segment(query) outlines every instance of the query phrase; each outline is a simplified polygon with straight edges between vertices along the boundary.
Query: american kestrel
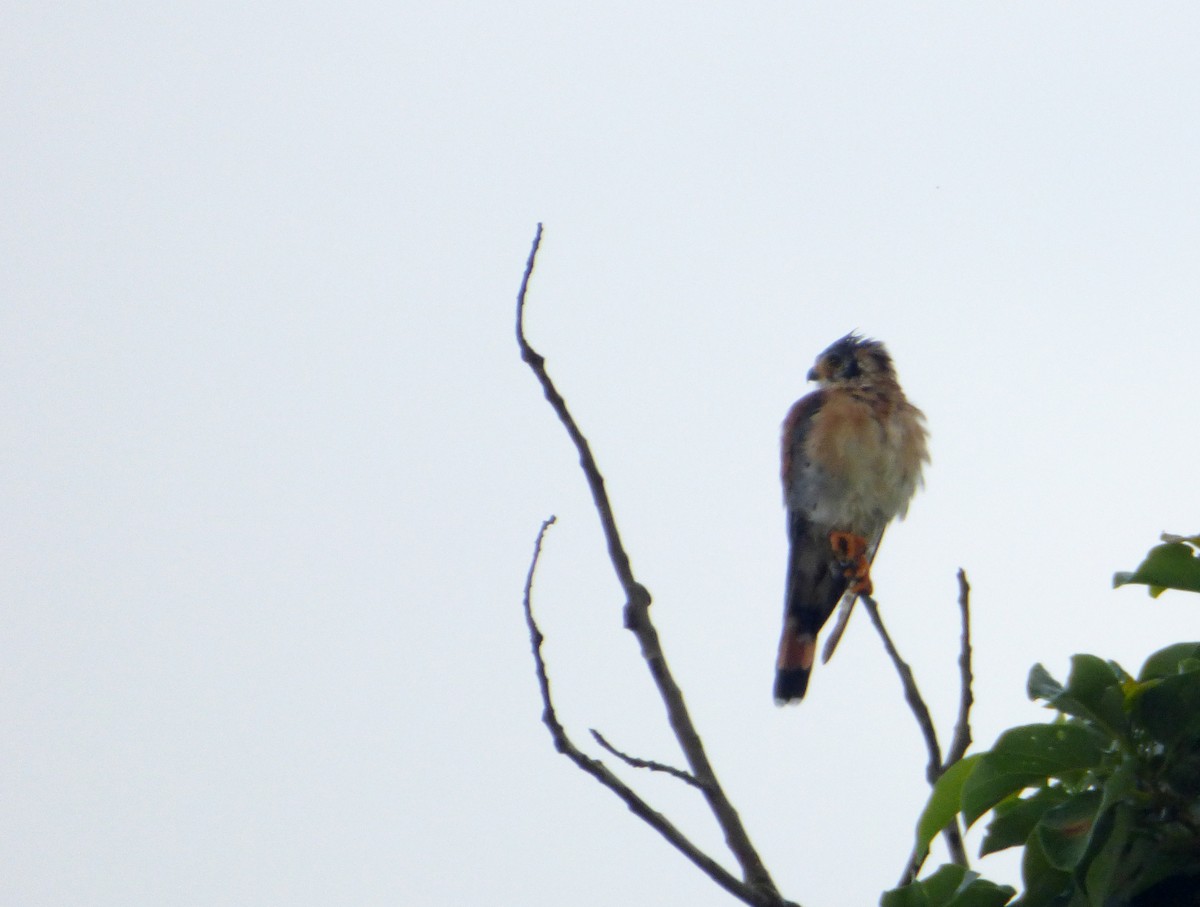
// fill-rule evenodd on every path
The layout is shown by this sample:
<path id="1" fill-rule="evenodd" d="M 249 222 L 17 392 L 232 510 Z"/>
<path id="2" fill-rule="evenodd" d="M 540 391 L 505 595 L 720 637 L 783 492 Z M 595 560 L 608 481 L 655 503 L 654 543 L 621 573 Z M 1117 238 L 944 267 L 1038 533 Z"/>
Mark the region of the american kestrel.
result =
<path id="1" fill-rule="evenodd" d="M 784 623 L 779 648 L 774 694 L 779 705 L 803 698 L 815 657 L 817 635 L 841 600 L 848 609 L 858 595 L 872 593 L 869 568 L 885 528 L 893 518 L 903 517 L 922 478 L 922 465 L 928 461 L 923 413 L 908 401 L 899 384 L 891 358 L 882 343 L 850 333 L 822 352 L 807 377 L 821 386 L 792 405 L 782 427 L 782 479 L 790 549 L 786 585 Z"/>

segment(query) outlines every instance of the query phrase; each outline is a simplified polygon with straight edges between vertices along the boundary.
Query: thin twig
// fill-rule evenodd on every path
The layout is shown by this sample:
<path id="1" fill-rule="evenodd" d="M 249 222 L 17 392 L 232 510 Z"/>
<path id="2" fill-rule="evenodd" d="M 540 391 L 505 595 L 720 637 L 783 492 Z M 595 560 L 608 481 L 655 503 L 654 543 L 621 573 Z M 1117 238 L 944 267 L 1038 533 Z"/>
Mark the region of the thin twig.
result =
<path id="1" fill-rule="evenodd" d="M 927 782 L 932 785 L 940 775 L 942 767 L 940 746 L 930 713 L 918 689 L 912 670 L 900 655 L 883 623 L 875 600 L 869 594 L 859 596 L 884 644 L 885 648 L 895 667 L 903 685 L 906 700 L 914 715 L 926 744 L 929 759 L 926 772 Z"/>
<path id="2" fill-rule="evenodd" d="M 580 768 L 616 794 L 632 812 L 653 828 L 720 886 L 736 897 L 756 907 L 773 907 L 781 902 L 777 899 L 769 899 L 750 889 L 740 880 L 690 842 L 688 838 L 666 818 L 652 808 L 608 769 L 601 761 L 590 758 L 572 742 L 557 717 L 551 696 L 549 679 L 541 649 L 545 639 L 533 615 L 531 602 L 533 582 L 546 530 L 556 521 L 552 516 L 543 522 L 538 534 L 524 588 L 524 609 L 543 707 L 542 719 L 549 731 L 556 750 L 566 756 Z"/>
<path id="3" fill-rule="evenodd" d="M 953 738 L 942 767 L 943 772 L 963 757 L 972 742 L 970 726 L 970 711 L 973 704 L 973 694 L 972 651 L 970 637 L 970 622 L 969 603 L 970 587 L 964 570 L 960 568 L 957 575 L 959 586 L 959 603 L 962 625 L 961 643 L 959 661 L 961 681 L 959 711 Z"/>
<path id="4" fill-rule="evenodd" d="M 959 662 L 960 672 L 960 695 L 959 710 L 955 730 L 949 750 L 941 766 L 939 774 L 943 773 L 964 756 L 972 741 L 970 726 L 970 711 L 973 704 L 973 693 L 972 652 L 970 640 L 969 584 L 964 570 L 960 568 L 957 575 L 959 586 L 959 603 L 962 627 Z M 957 817 L 943 832 L 951 857 L 962 865 L 967 866 L 965 850 Z M 927 856 L 914 850 L 907 869 L 901 879 L 901 884 L 906 884 L 916 878 Z"/>
<path id="5" fill-rule="evenodd" d="M 702 788 L 701 782 L 688 772 L 679 768 L 652 760 L 647 760 L 632 756 L 617 749 L 598 731 L 590 728 L 590 733 L 600 746 L 629 765 L 636 768 L 643 768 L 668 774 L 679 779 L 692 786 Z"/>
<path id="6" fill-rule="evenodd" d="M 871 596 L 859 595 L 900 677 L 906 698 L 924 738 L 929 758 L 926 775 L 929 784 L 934 785 L 943 770 L 940 746 L 931 716 L 917 685 L 912 670 L 900 655 L 882 621 L 877 604 Z M 953 863 L 964 866 L 969 865 L 957 820 L 942 831 Z M 914 879 L 923 861 L 914 853 L 911 857 L 901 878 L 901 885 L 906 884 Z"/>
<path id="7" fill-rule="evenodd" d="M 727 845 L 742 869 L 745 890 L 737 896 L 750 903 L 785 904 L 751 841 L 735 809 L 721 787 L 685 705 L 682 694 L 669 669 L 656 631 L 649 617 L 650 593 L 634 577 L 628 555 L 622 545 L 603 480 L 586 439 L 569 411 L 565 401 L 547 374 L 544 357 L 531 347 L 524 335 L 525 300 L 542 234 L 542 227 L 539 223 L 523 276 L 517 301 L 516 334 L 522 358 L 530 367 L 541 386 L 544 394 L 574 444 L 601 523 L 612 565 L 626 595 L 625 624 L 637 637 L 643 658 L 656 684 L 670 724 L 693 775 L 724 835 Z"/>
<path id="8" fill-rule="evenodd" d="M 549 682 L 541 652 L 541 647 L 545 639 L 537 626 L 532 613 L 531 597 L 533 583 L 545 535 L 551 525 L 556 522 L 556 516 L 552 515 L 543 522 L 536 538 L 534 550 L 524 587 L 524 611 L 529 631 L 539 685 L 544 706 L 542 719 L 549 729 L 557 747 L 560 741 L 566 741 L 565 731 L 558 722 L 551 701 Z"/>
<path id="9" fill-rule="evenodd" d="M 581 465 L 592 493 L 594 505 L 599 513 L 611 561 L 630 602 L 649 604 L 649 594 L 634 578 L 629 560 L 620 538 L 604 485 L 604 481 L 596 465 L 587 440 L 570 414 L 564 400 L 549 377 L 545 367 L 545 359 L 530 346 L 524 334 L 524 316 L 526 295 L 542 236 L 542 224 L 539 223 L 522 279 L 517 301 L 516 334 L 523 361 L 530 366 L 542 387 L 544 394 L 578 450 Z"/>

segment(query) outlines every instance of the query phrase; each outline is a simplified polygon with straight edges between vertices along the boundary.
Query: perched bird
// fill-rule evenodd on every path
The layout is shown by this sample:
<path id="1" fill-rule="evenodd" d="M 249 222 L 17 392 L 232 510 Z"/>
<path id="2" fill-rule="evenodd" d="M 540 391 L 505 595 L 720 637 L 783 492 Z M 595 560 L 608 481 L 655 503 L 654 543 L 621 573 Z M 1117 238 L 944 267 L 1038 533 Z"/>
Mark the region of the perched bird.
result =
<path id="1" fill-rule="evenodd" d="M 807 377 L 821 386 L 792 405 L 782 427 L 782 479 L 790 548 L 786 582 L 784 621 L 773 696 L 779 705 L 803 698 L 814 662 L 817 635 L 840 601 L 844 600 L 842 620 L 830 641 L 834 646 L 857 595 L 872 593 L 869 568 L 887 524 L 895 517 L 903 517 L 922 478 L 922 465 L 928 461 L 923 413 L 908 401 L 899 384 L 891 358 L 882 343 L 851 333 L 833 343 L 818 357 Z"/>

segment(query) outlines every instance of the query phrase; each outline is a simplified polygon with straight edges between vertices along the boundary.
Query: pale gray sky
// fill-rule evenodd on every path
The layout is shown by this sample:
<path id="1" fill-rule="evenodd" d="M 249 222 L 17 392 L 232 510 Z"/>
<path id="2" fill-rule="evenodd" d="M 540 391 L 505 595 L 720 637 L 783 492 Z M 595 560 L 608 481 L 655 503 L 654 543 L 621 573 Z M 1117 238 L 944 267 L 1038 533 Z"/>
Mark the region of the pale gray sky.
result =
<path id="1" fill-rule="evenodd" d="M 543 727 L 518 597 L 537 525 L 555 512 L 536 598 L 562 719 L 583 743 L 594 726 L 625 750 L 670 762 L 678 759 L 631 638 L 574 455 L 514 348 L 513 299 L 537 221 L 547 230 L 529 305 L 529 332 L 594 443 L 637 572 L 655 595 L 654 617 L 718 770 L 785 893 L 809 907 L 871 904 L 899 875 L 925 795 L 923 750 L 890 665 L 861 615 L 800 708 L 777 711 L 769 696 L 786 555 L 777 472 L 777 428 L 817 351 L 853 327 L 885 340 L 932 433 L 933 465 L 907 522 L 889 531 L 875 569 L 877 596 L 947 735 L 957 695 L 955 568 L 966 566 L 974 586 L 978 741 L 1045 715 L 1024 699 L 1025 673 L 1038 660 L 1061 676 L 1072 652 L 1091 651 L 1135 669 L 1151 650 L 1192 633 L 1194 602 L 1108 588 L 1113 570 L 1132 568 L 1160 531 L 1195 532 L 1197 282 L 1200 238 L 1200 16 L 1193 4 L 563 3 L 7 4 L 0 33 L 0 280 L 4 414 L 0 654 L 0 903 L 18 905 L 728 904 L 732 901 L 551 748 Z M 645 796 L 719 854 L 719 836 L 694 794 L 672 780 L 626 772 Z M 1011 881 L 1013 862 L 985 860 L 982 872 Z"/>

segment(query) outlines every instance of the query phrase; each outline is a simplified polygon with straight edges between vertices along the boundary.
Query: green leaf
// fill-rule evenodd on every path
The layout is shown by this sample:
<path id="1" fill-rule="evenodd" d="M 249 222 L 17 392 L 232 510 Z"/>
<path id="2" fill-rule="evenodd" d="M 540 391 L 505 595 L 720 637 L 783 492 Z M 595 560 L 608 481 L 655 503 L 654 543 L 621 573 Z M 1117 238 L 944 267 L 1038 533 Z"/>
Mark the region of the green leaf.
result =
<path id="1" fill-rule="evenodd" d="M 1172 676 L 1180 673 L 1180 667 L 1183 662 L 1200 657 L 1200 641 L 1174 644 L 1158 651 L 1147 658 L 1138 676 L 1138 681 L 1144 681 Z"/>
<path id="2" fill-rule="evenodd" d="M 954 895 L 968 873 L 965 867 L 951 864 L 945 864 L 922 882 L 931 907 L 944 907 Z"/>
<path id="3" fill-rule="evenodd" d="M 880 900 L 881 907 L 944 907 L 960 885 L 966 872 L 964 867 L 951 864 L 945 864 L 929 876 L 885 893 Z"/>
<path id="4" fill-rule="evenodd" d="M 1114 888 L 1120 878 L 1128 875 L 1129 866 L 1126 861 L 1126 850 L 1133 827 L 1133 812 L 1126 804 L 1120 804 L 1112 812 L 1113 820 L 1111 832 L 1088 866 L 1084 879 L 1088 897 L 1088 903 L 1097 907 L 1112 903 L 1123 903 L 1125 899 L 1117 896 Z"/>
<path id="5" fill-rule="evenodd" d="M 1038 824 L 1036 831 L 1048 862 L 1054 868 L 1072 872 L 1080 863 L 1087 851 L 1095 825 L 1102 796 L 1100 790 L 1089 790 L 1073 796 L 1062 803 L 1047 810 Z"/>
<path id="6" fill-rule="evenodd" d="M 1119 666 L 1114 663 L 1089 654 L 1076 654 L 1071 659 L 1072 666 L 1067 685 L 1066 691 L 1073 699 L 1094 710 L 1099 710 L 1103 693 L 1119 684 L 1127 675 Z"/>
<path id="7" fill-rule="evenodd" d="M 941 830 L 951 824 L 961 808 L 961 793 L 964 782 L 984 754 L 978 753 L 966 757 L 955 763 L 938 778 L 918 822 L 917 831 L 916 850 L 922 857 L 928 853 L 929 845 Z"/>
<path id="8" fill-rule="evenodd" d="M 954 899 L 948 907 L 1000 907 L 1009 903 L 1016 894 L 1016 890 L 1010 886 L 997 884 L 983 879 L 979 879 L 972 883 L 964 892 Z"/>
<path id="9" fill-rule="evenodd" d="M 1163 678 L 1141 694 L 1134 703 L 1133 718 L 1157 740 L 1169 746 L 1180 740 L 1200 735 L 1200 672 L 1192 672 Z"/>
<path id="10" fill-rule="evenodd" d="M 1003 733 L 990 751 L 986 753 L 965 781 L 961 796 L 962 810 L 968 826 L 1005 798 L 1028 787 L 1046 783 L 1050 778 L 1068 771 L 1093 767 L 1099 764 L 1103 751 L 1092 733 L 1077 724 L 1040 724 L 1017 727 Z"/>
<path id="11" fill-rule="evenodd" d="M 1002 885 L 980 878 L 972 878 L 962 884 L 959 889 L 945 907 L 1001 907 L 1009 902 L 1015 895 L 1015 889 L 1006 885 Z M 969 877 L 975 873 L 968 873 Z"/>
<path id="12" fill-rule="evenodd" d="M 1153 547 L 1134 572 L 1119 572 L 1114 575 L 1113 581 L 1114 587 L 1134 583 L 1148 585 L 1151 596 L 1156 597 L 1166 588 L 1188 591 L 1200 592 L 1200 560 L 1192 547 L 1182 541 L 1173 541 Z"/>
<path id="13" fill-rule="evenodd" d="M 1069 794 L 1058 785 L 1039 789 L 1029 797 L 1023 798 L 1012 797 L 996 805 L 993 820 L 989 823 L 980 851 L 982 856 L 1014 846 L 1024 844 L 1047 809 L 1067 801 Z"/>
<path id="14" fill-rule="evenodd" d="M 1119 858 L 1119 881 L 1109 882 L 1116 896 L 1114 900 L 1119 904 L 1130 904 L 1132 896 L 1143 892 L 1157 883 L 1173 874 L 1174 870 L 1169 859 L 1163 861 L 1160 844 L 1149 837 L 1136 834 L 1136 828 Z M 1153 901 L 1142 901 L 1143 904 L 1153 904 Z"/>
<path id="15" fill-rule="evenodd" d="M 1128 730 L 1124 704 L 1125 698 L 1121 683 L 1129 677 L 1120 666 L 1092 655 L 1078 654 L 1072 657 L 1072 668 L 1065 688 L 1058 684 L 1040 664 L 1031 669 L 1028 682 L 1029 698 L 1042 699 L 1050 706 L 1060 711 L 1083 719 L 1104 730 L 1109 736 L 1123 741 L 1127 736 Z"/>
<path id="16" fill-rule="evenodd" d="M 1052 701 L 1063 693 L 1064 687 L 1038 662 L 1031 668 L 1027 683 L 1027 695 L 1032 700 L 1041 700 Z"/>
<path id="17" fill-rule="evenodd" d="M 1013 903 L 1012 907 L 1054 907 L 1066 901 L 1059 900 L 1073 888 L 1070 874 L 1053 867 L 1047 859 L 1037 835 L 1032 835 L 1024 850 L 1022 862 L 1023 892 L 1019 900 Z"/>
<path id="18" fill-rule="evenodd" d="M 1102 790 L 1103 796 L 1100 811 L 1106 810 L 1130 798 L 1136 793 L 1138 784 L 1138 763 L 1133 757 L 1124 757 L 1103 783 Z"/>
<path id="19" fill-rule="evenodd" d="M 1195 842 L 1191 834 L 1186 833 L 1182 848 L 1164 840 L 1161 836 L 1145 834 L 1144 820 L 1136 809 L 1125 807 L 1115 811 L 1113 838 L 1117 836 L 1122 822 L 1121 812 L 1128 811 L 1130 815 L 1130 829 L 1125 845 L 1119 852 L 1116 876 L 1111 882 L 1111 903 L 1118 905 L 1137 905 L 1141 907 L 1191 907 L 1195 904 L 1200 881 L 1197 876 L 1198 869 Z"/>
<path id="20" fill-rule="evenodd" d="M 1121 685 L 1128 678 L 1128 674 L 1114 662 L 1104 660 L 1092 655 L 1079 654 L 1072 656 L 1072 666 L 1065 693 L 1074 709 L 1061 709 L 1079 717 L 1091 720 L 1106 730 L 1111 737 L 1126 738 L 1128 724 L 1124 708 L 1124 697 Z"/>
<path id="21" fill-rule="evenodd" d="M 1200 535 L 1190 536 L 1182 536 L 1164 532 L 1161 536 L 1162 542 L 1180 542 L 1189 544 L 1196 548 L 1200 548 Z"/>
<path id="22" fill-rule="evenodd" d="M 907 885 L 886 891 L 880 897 L 880 907 L 929 907 L 930 903 L 924 888 L 921 882 L 916 881 Z"/>
<path id="23" fill-rule="evenodd" d="M 980 878 L 978 874 L 956 865 L 945 864 L 927 878 L 884 893 L 880 901 L 881 907 L 1003 907 L 1016 893 L 1011 887 L 998 885 Z"/>

